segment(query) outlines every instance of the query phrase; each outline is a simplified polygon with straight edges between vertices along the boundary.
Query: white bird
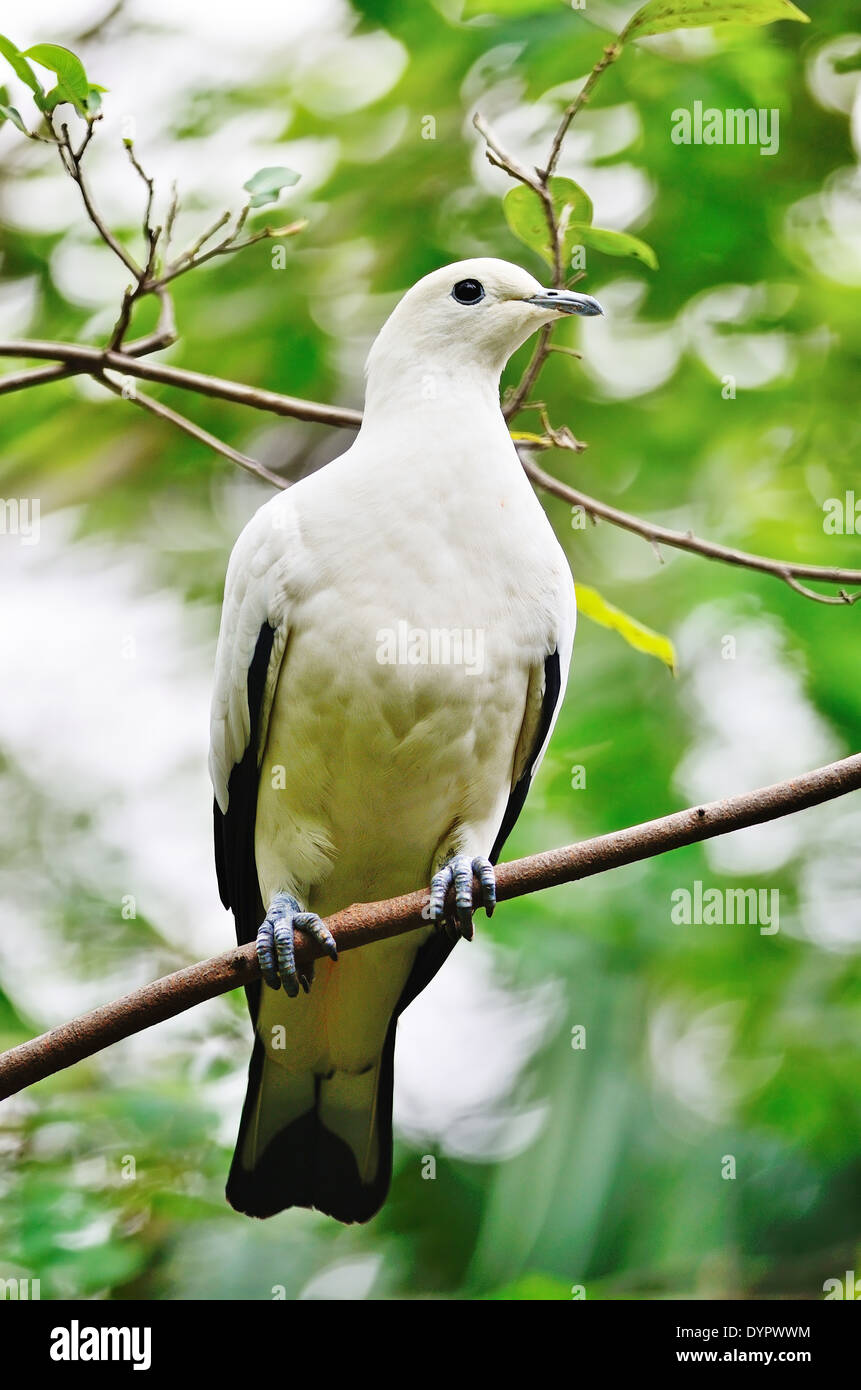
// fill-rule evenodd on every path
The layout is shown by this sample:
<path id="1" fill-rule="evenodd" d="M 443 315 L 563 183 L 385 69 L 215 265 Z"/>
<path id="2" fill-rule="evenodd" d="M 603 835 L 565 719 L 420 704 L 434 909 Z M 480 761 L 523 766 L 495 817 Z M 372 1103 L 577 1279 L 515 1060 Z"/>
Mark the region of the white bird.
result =
<path id="1" fill-rule="evenodd" d="M 342 1221 L 366 1221 L 383 1205 L 391 1177 L 393 1058 L 397 1017 L 438 971 L 458 935 L 472 936 L 473 871 L 489 916 L 495 902 L 494 865 L 547 746 L 567 680 L 575 623 L 574 584 L 565 556 L 525 476 L 499 405 L 499 378 L 507 359 L 534 331 L 562 314 L 600 314 L 598 302 L 575 292 L 545 289 L 526 271 L 499 259 L 470 259 L 422 278 L 398 303 L 370 350 L 362 427 L 348 452 L 262 506 L 238 538 L 227 573 L 212 706 L 210 767 L 215 795 L 215 847 L 221 897 L 234 912 L 239 943 L 256 939 L 264 982 L 247 991 L 256 1034 L 246 1098 L 226 1196 L 237 1210 L 263 1218 L 293 1205 L 318 1208 Z M 350 952 L 340 961 L 322 918 L 354 902 L 381 900 L 432 883 L 427 928 Z M 318 961 L 313 990 L 297 973 L 293 956 L 294 926 L 322 940 L 332 957 Z M 452 916 L 445 902 L 452 885 L 456 903 Z"/>

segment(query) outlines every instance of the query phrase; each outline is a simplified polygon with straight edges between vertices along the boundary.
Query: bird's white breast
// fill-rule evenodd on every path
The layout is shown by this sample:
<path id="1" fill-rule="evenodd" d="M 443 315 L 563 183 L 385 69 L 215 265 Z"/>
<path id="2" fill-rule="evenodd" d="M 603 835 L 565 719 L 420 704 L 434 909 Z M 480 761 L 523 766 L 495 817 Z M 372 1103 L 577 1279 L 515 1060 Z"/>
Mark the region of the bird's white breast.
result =
<path id="1" fill-rule="evenodd" d="M 429 880 L 434 853 L 451 830 L 466 823 L 482 840 L 480 852 L 488 854 L 507 802 L 531 674 L 553 647 L 561 590 L 571 580 L 564 558 L 515 458 L 513 468 L 477 467 L 475 460 L 447 460 L 435 475 L 411 476 L 407 459 L 394 471 L 356 449 L 295 490 L 296 530 L 288 530 L 289 563 L 274 567 L 289 592 L 289 636 L 274 699 L 261 769 L 255 850 L 264 898 L 284 887 L 302 892 L 309 907 L 324 914 L 346 904 L 404 893 Z"/>

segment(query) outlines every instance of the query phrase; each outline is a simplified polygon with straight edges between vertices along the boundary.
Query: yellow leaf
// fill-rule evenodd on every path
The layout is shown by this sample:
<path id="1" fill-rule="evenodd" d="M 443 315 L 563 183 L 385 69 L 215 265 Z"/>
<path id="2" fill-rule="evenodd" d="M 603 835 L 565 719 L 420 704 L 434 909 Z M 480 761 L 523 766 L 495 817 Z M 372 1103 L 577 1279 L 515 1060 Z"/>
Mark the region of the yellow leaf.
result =
<path id="1" fill-rule="evenodd" d="M 547 443 L 547 437 L 528 431 L 515 431 L 513 430 L 509 432 L 511 437 L 515 442 L 532 443 L 538 445 Z"/>
<path id="2" fill-rule="evenodd" d="M 674 646 L 670 639 L 652 630 L 604 599 L 598 590 L 578 583 L 575 588 L 578 611 L 600 625 L 618 632 L 629 645 L 642 652 L 655 656 L 667 665 L 672 674 L 676 675 L 676 658 Z"/>

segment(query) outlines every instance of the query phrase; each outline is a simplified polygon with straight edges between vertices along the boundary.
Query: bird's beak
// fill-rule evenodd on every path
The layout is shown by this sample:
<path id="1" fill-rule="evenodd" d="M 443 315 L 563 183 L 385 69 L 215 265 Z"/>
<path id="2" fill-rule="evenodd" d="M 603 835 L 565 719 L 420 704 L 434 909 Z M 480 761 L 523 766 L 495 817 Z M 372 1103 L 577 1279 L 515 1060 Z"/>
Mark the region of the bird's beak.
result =
<path id="1" fill-rule="evenodd" d="M 550 289 L 542 289 L 536 294 L 526 298 L 525 302 L 539 308 L 555 311 L 561 314 L 576 314 L 586 316 L 602 315 L 604 311 L 596 299 L 590 296 L 566 290 Z"/>

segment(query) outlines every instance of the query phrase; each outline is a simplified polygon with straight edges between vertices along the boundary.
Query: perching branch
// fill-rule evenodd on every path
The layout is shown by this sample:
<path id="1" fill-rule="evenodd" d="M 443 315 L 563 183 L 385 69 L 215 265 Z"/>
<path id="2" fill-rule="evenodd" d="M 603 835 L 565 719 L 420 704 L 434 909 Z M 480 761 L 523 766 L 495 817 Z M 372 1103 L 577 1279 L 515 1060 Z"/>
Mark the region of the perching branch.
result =
<path id="1" fill-rule="evenodd" d="M 686 810 L 616 832 L 497 866 L 497 898 L 503 901 L 598 874 L 688 845 L 791 814 L 861 789 L 861 753 L 772 786 Z M 212 998 L 260 978 L 253 942 L 165 977 L 0 1055 L 0 1099 L 5 1098 L 123 1039 Z M 341 952 L 428 926 L 425 912 L 430 895 L 426 889 L 381 903 L 353 905 L 326 920 Z M 324 953 L 317 943 L 303 935 L 297 943 L 296 963 L 305 964 Z"/>

